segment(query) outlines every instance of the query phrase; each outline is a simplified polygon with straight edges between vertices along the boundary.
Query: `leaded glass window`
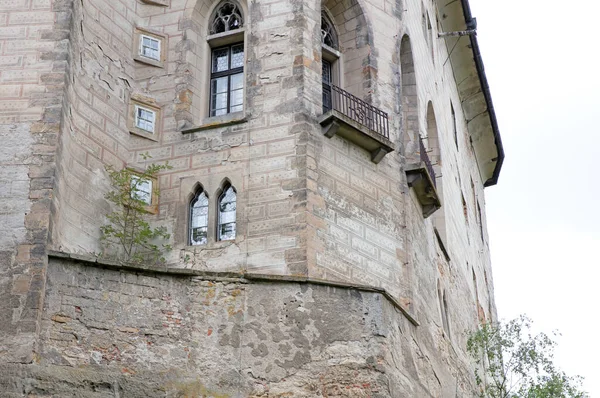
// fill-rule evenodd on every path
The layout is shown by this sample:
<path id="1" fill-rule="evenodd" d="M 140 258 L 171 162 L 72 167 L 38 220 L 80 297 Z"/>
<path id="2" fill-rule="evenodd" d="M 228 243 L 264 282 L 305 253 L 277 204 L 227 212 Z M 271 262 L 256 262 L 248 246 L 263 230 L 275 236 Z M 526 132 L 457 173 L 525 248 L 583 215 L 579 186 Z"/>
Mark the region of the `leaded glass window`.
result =
<path id="1" fill-rule="evenodd" d="M 243 110 L 243 104 L 244 80 L 243 76 L 244 54 L 244 47 L 243 43 L 239 43 L 230 46 L 218 48 L 212 51 L 212 61 L 210 95 L 210 116 L 219 116 L 234 112 L 238 112 Z"/>
<path id="2" fill-rule="evenodd" d="M 241 10 L 239 6 L 233 2 L 225 1 L 218 6 L 214 13 L 209 32 L 211 34 L 223 33 L 243 27 L 243 18 Z"/>
<path id="3" fill-rule="evenodd" d="M 326 13 L 322 13 L 321 18 L 321 25 L 322 43 L 334 49 L 338 49 L 338 42 L 337 35 L 334 28 L 333 24 L 330 20 Z"/>
<path id="4" fill-rule="evenodd" d="M 203 245 L 207 243 L 208 229 L 208 204 L 209 206 L 208 198 L 205 192 L 201 191 L 196 194 L 190 204 L 190 245 Z"/>
<path id="5" fill-rule="evenodd" d="M 219 198 L 218 205 L 218 225 L 217 238 L 219 241 L 226 240 L 233 240 L 236 236 L 236 193 L 232 186 L 227 186 Z"/>

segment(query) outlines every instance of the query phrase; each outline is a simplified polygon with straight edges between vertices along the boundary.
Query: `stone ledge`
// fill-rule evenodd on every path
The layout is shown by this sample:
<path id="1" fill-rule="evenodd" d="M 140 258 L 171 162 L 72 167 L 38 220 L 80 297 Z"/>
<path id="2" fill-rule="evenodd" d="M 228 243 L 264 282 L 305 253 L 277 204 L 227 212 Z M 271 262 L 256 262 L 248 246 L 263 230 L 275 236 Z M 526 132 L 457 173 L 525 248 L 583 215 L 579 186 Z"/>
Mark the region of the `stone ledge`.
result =
<path id="1" fill-rule="evenodd" d="M 405 172 L 407 176 L 407 182 L 409 187 L 414 189 L 418 199 L 421 204 L 424 218 L 427 218 L 440 208 L 442 204 L 433 179 L 435 177 L 430 175 L 427 166 L 424 161 L 414 164 L 408 164 L 405 169 Z"/>
<path id="2" fill-rule="evenodd" d="M 405 307 L 384 288 L 345 282 L 339 282 L 294 275 L 277 275 L 241 272 L 225 271 L 206 271 L 187 269 L 129 264 L 103 259 L 93 255 L 85 254 L 68 253 L 59 251 L 48 250 L 48 258 L 67 259 L 75 261 L 84 262 L 91 266 L 114 270 L 120 270 L 132 272 L 143 272 L 173 276 L 188 277 L 193 277 L 203 279 L 237 282 L 241 283 L 262 282 L 301 283 L 320 285 L 342 288 L 359 290 L 359 291 L 380 293 L 410 321 L 415 326 L 421 326 L 416 319 Z"/>
<path id="3" fill-rule="evenodd" d="M 184 134 L 187 134 L 212 129 L 234 125 L 244 123 L 248 121 L 248 118 L 245 112 L 237 112 L 224 115 L 205 118 L 200 125 L 186 128 L 184 128 L 180 131 Z"/>
<path id="4" fill-rule="evenodd" d="M 324 134 L 327 138 L 331 138 L 336 134 L 370 152 L 372 161 L 377 164 L 381 161 L 386 154 L 394 151 L 395 147 L 393 143 L 387 138 L 352 119 L 337 110 L 333 109 L 321 116 L 318 120 L 319 124 L 324 127 Z"/>

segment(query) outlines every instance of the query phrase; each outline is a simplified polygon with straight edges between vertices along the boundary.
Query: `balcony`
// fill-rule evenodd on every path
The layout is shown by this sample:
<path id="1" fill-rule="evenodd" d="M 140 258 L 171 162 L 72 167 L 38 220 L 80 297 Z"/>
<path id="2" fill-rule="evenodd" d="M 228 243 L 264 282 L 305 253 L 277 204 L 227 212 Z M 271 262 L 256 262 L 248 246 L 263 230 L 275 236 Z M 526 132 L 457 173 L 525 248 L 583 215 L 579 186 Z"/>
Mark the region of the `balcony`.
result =
<path id="1" fill-rule="evenodd" d="M 426 219 L 428 217 L 441 207 L 441 202 L 436 187 L 436 175 L 433 167 L 421 138 L 419 138 L 419 162 L 406 165 L 406 170 L 408 186 L 414 189 L 418 199 L 421 204 L 423 211 L 423 215 Z"/>
<path id="2" fill-rule="evenodd" d="M 369 151 L 371 155 L 371 160 L 375 163 L 379 163 L 386 154 L 394 150 L 394 145 L 389 139 L 389 123 L 387 113 L 369 104 L 339 87 L 332 85 L 324 85 L 323 106 L 324 113 L 318 121 L 324 128 L 324 135 L 329 138 L 338 135 Z"/>

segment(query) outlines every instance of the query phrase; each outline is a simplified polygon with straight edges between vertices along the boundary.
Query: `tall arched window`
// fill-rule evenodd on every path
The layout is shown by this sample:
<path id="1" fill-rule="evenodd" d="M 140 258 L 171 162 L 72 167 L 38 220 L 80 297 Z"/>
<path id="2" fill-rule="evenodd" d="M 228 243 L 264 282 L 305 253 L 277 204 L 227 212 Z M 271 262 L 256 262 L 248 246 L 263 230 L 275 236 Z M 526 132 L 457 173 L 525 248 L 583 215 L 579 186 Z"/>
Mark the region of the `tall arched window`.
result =
<path id="1" fill-rule="evenodd" d="M 401 75 L 401 98 L 402 120 L 402 126 L 404 150 L 404 154 L 407 159 L 407 163 L 415 163 L 417 159 L 415 158 L 419 145 L 419 121 L 418 106 L 417 87 L 415 69 L 413 59 L 411 42 L 408 36 L 404 35 L 401 40 L 400 51 Z"/>
<path id="2" fill-rule="evenodd" d="M 337 52 L 339 48 L 337 35 L 333 23 L 325 12 L 322 12 L 321 17 L 321 35 L 323 49 L 322 53 L 322 80 L 323 92 L 322 96 L 323 102 L 323 111 L 324 113 L 332 109 L 332 86 L 334 83 L 335 65 L 339 56 L 334 52 Z"/>
<path id="3" fill-rule="evenodd" d="M 241 7 L 231 1 L 223 1 L 214 11 L 210 23 L 209 34 L 219 34 L 232 33 L 225 38 L 221 37 L 219 47 L 212 48 L 210 94 L 210 116 L 220 116 L 230 113 L 243 111 L 244 95 L 244 76 L 243 72 L 244 60 L 244 49 L 243 36 L 239 37 L 234 33 L 244 26 L 244 21 Z"/>
<path id="4" fill-rule="evenodd" d="M 209 206 L 208 198 L 205 192 L 200 188 L 190 203 L 190 229 L 189 233 L 190 245 L 203 245 L 207 243 L 208 217 L 208 204 Z"/>
<path id="5" fill-rule="evenodd" d="M 217 240 L 221 241 L 224 240 L 234 240 L 236 236 L 236 206 L 237 196 L 235 190 L 231 185 L 226 185 L 218 200 L 218 217 Z"/>

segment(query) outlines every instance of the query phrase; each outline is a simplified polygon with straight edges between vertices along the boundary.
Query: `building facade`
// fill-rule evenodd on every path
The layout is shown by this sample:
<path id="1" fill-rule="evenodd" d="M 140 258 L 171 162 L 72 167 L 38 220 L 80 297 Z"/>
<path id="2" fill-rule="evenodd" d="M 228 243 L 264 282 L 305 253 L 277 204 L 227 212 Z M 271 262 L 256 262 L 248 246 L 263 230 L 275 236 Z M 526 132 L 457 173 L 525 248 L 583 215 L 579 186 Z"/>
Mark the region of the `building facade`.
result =
<path id="1" fill-rule="evenodd" d="M 486 230 L 484 188 L 497 182 L 504 155 L 468 3 L 421 0 L 281 0 L 250 2 L 242 0 L 0 0 L 0 139 L 0 383 L 4 396 L 179 397 L 470 397 L 477 389 L 465 347 L 468 332 L 495 316 L 488 238 Z M 148 204 L 148 216 L 153 226 L 164 226 L 171 234 L 164 264 L 122 264 L 102 257 L 101 230 L 112 207 L 105 195 L 111 188 L 107 168 L 138 170 L 169 162 L 155 180 L 140 181 L 138 196 Z"/>

